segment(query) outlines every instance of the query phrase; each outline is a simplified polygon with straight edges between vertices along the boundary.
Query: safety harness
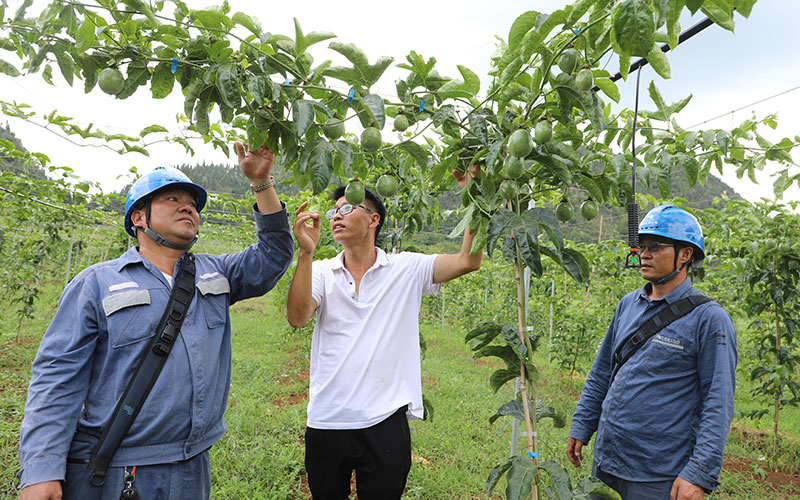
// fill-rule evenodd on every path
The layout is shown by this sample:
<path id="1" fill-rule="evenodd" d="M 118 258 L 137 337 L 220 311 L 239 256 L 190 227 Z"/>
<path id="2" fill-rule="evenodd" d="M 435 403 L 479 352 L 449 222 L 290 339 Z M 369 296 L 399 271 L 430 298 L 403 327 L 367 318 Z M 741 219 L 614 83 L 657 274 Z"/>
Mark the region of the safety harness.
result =
<path id="1" fill-rule="evenodd" d="M 107 470 L 113 455 L 141 409 L 144 402 L 158 377 L 179 333 L 187 311 L 195 294 L 195 256 L 186 252 L 174 280 L 172 291 L 164 312 L 154 335 L 141 357 L 137 367 L 91 455 L 88 466 L 93 471 L 90 480 L 92 486 L 100 487 L 104 484 Z"/>

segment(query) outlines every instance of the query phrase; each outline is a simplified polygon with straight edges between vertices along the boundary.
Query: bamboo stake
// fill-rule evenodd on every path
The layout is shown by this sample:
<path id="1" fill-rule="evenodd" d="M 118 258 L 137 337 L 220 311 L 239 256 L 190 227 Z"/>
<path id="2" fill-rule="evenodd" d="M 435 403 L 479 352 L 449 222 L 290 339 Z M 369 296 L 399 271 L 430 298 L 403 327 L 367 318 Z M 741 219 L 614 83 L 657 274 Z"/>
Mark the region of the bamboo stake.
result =
<path id="1" fill-rule="evenodd" d="M 778 435 L 779 423 L 780 399 L 781 395 L 779 386 L 775 395 L 774 416 L 773 439 L 773 456 L 776 456 L 778 451 L 778 443 L 779 439 Z M 778 368 L 781 364 L 779 354 L 781 348 L 780 335 L 780 324 L 776 303 L 775 316 L 776 350 Z M 773 293 L 775 293 L 777 289 L 776 276 L 776 262 L 774 254 L 772 257 L 772 283 Z"/>

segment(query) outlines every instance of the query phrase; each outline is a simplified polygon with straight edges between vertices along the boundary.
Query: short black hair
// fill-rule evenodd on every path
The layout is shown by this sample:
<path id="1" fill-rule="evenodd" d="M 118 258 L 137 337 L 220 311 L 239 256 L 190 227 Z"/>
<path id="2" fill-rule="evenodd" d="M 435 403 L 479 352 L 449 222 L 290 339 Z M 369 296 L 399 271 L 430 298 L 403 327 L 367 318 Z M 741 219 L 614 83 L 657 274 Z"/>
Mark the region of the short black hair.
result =
<path id="1" fill-rule="evenodd" d="M 380 197 L 370 190 L 365 188 L 365 199 L 371 203 L 380 217 L 375 236 L 375 242 L 377 243 L 379 235 L 386 218 L 386 209 Z M 345 190 L 345 186 L 338 186 L 331 194 L 330 198 L 335 202 L 344 195 Z"/>

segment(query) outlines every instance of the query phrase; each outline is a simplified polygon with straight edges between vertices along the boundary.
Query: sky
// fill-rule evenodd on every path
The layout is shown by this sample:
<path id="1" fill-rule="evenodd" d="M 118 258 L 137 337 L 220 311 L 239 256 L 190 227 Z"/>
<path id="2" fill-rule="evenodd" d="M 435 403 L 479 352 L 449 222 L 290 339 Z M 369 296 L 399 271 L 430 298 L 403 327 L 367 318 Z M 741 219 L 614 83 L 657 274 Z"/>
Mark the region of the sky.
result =
<path id="1" fill-rule="evenodd" d="M 779 128 L 763 133 L 770 141 L 800 135 L 800 60 L 793 31 L 784 29 L 786 19 L 800 18 L 800 2 L 777 0 L 759 0 L 748 20 L 736 14 L 735 34 L 713 25 L 668 54 L 673 78 L 664 81 L 646 66 L 641 76 L 640 109 L 655 109 L 645 89 L 654 80 L 668 103 L 692 94 L 692 101 L 677 118 L 683 128 L 732 128 L 747 118 L 778 114 Z M 410 50 L 438 59 L 436 68 L 442 75 L 459 78 L 458 63 L 483 76 L 490 70 L 489 61 L 496 48 L 496 35 L 506 39 L 513 20 L 528 9 L 551 13 L 565 4 L 564 0 L 426 1 L 382 2 L 355 0 L 341 4 L 318 1 L 270 2 L 247 0 L 229 0 L 232 12 L 241 11 L 258 18 L 266 31 L 294 37 L 293 17 L 298 19 L 304 31 L 330 31 L 337 35 L 336 42 L 353 43 L 365 51 L 371 63 L 383 55 L 396 59 L 372 91 L 391 99 L 394 95 L 394 80 L 404 72 L 393 65 L 404 61 Z M 176 134 L 181 128 L 176 118 L 182 111 L 182 96 L 177 86 L 166 100 L 153 100 L 148 89 L 141 89 L 132 97 L 121 101 L 96 89 L 84 95 L 82 81 L 70 88 L 54 67 L 55 88 L 45 83 L 39 74 L 13 78 L 0 74 L 0 94 L 4 100 L 28 103 L 40 114 L 56 110 L 83 125 L 91 123 L 108 133 L 136 134 L 150 124 L 160 124 Z M 29 150 L 46 153 L 55 165 L 70 166 L 80 178 L 99 182 L 105 191 L 120 189 L 128 180 L 128 170 L 135 165 L 141 173 L 159 165 L 201 162 L 232 162 L 236 160 L 195 140 L 197 154 L 190 158 L 180 145 L 156 145 L 149 147 L 150 158 L 137 154 L 119 155 L 102 148 L 76 146 L 40 128 L 0 115 L 0 123 L 7 121 Z M 758 186 L 727 172 L 722 177 L 741 195 L 754 202 L 762 197 L 773 198 L 770 176 L 760 174 Z M 632 75 L 627 82 L 618 82 L 622 96 L 620 106 L 633 109 L 636 78 Z M 328 40 L 309 50 L 320 61 L 327 58 L 338 64 L 348 64 L 342 57 L 326 48 Z M 794 187 L 785 193 L 784 200 L 800 200 L 800 189 Z M 681 21 L 684 30 L 704 17 L 699 14 Z M 189 1 L 191 8 L 202 8 L 219 2 Z M 13 53 L 1 52 L 0 57 L 20 67 Z M 605 68 L 615 74 L 618 64 L 615 56 Z M 23 0 L 8 0 L 12 13 Z M 42 2 L 36 2 L 29 12 L 36 12 Z M 485 95 L 487 81 L 483 81 L 481 95 Z M 800 164 L 800 151 L 793 154 Z"/>

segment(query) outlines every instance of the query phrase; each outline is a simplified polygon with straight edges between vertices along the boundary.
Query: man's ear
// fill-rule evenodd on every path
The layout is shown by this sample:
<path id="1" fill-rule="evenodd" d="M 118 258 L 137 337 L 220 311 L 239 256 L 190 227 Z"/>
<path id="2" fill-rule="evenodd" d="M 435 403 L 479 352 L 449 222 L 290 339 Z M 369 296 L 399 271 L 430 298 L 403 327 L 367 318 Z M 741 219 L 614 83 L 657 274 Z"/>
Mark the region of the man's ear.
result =
<path id="1" fill-rule="evenodd" d="M 131 220 L 132 226 L 136 227 L 138 231 L 146 228 L 146 216 L 145 209 L 143 208 L 141 209 L 136 209 L 131 212 Z"/>
<path id="2" fill-rule="evenodd" d="M 683 265 L 686 262 L 693 258 L 692 257 L 695 249 L 691 246 L 686 246 L 681 248 L 679 252 L 678 257 L 679 265 Z"/>

